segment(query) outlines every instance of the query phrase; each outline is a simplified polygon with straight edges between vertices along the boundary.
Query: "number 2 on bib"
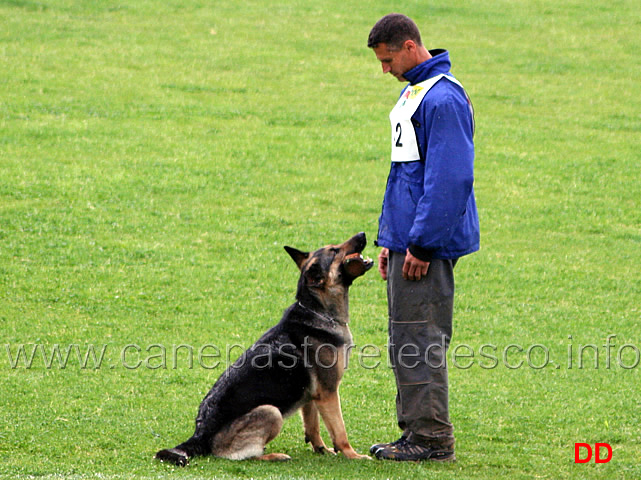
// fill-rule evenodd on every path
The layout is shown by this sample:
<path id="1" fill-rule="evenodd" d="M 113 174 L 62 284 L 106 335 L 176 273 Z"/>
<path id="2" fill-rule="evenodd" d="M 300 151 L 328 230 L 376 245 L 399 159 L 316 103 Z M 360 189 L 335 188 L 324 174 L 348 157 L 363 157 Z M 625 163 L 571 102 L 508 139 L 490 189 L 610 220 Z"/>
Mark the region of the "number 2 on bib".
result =
<path id="1" fill-rule="evenodd" d="M 401 124 L 399 123 L 397 123 L 396 128 L 396 133 L 395 146 L 398 147 L 403 147 L 403 145 L 401 141 L 402 129 Z"/>

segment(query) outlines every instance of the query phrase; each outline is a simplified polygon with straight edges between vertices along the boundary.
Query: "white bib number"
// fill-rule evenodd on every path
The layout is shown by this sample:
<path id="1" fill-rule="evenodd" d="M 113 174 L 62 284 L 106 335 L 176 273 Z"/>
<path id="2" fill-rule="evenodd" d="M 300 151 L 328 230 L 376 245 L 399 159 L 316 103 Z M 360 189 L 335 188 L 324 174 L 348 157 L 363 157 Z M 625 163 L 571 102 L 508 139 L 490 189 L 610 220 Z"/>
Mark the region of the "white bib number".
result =
<path id="1" fill-rule="evenodd" d="M 408 162 L 420 160 L 420 157 L 415 130 L 412 121 L 412 117 L 420 105 L 423 99 L 430 89 L 443 77 L 463 87 L 456 79 L 445 74 L 441 74 L 415 85 L 409 85 L 403 93 L 389 115 L 392 131 L 391 162 Z"/>

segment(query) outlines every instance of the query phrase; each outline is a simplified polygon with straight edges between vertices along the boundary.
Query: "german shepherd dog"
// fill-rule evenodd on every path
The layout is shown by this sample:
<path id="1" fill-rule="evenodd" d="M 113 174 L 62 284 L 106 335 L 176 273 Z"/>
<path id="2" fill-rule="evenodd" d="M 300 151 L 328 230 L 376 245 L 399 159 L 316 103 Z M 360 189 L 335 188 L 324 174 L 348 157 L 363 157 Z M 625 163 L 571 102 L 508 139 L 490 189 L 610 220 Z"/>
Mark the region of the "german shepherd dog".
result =
<path id="1" fill-rule="evenodd" d="M 370 458 L 356 452 L 349 443 L 342 415 L 338 390 L 352 343 L 352 336 L 348 326 L 348 290 L 353 281 L 373 267 L 372 260 L 363 258 L 361 254 L 366 245 L 366 234 L 360 233 L 340 245 L 331 245 L 310 253 L 284 246 L 301 271 L 295 301 L 285 312 L 280 322 L 269 330 L 232 365 L 218 379 L 200 405 L 193 437 L 173 448 L 159 451 L 154 458 L 181 466 L 187 465 L 191 457 L 212 454 L 218 457 L 237 460 L 256 458 L 263 460 L 289 460 L 290 456 L 280 453 L 264 454 L 265 446 L 279 434 L 284 418 L 302 408 L 305 438 L 317 453 L 342 453 L 349 459 Z M 335 448 L 328 450 L 320 435 L 320 413 Z"/>

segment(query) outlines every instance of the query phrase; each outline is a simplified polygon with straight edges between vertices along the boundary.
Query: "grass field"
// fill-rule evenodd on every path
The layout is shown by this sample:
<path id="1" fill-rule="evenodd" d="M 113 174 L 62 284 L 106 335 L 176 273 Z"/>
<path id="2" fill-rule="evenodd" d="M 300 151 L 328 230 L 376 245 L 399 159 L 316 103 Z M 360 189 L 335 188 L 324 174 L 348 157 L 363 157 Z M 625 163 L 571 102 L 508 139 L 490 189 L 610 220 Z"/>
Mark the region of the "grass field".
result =
<path id="1" fill-rule="evenodd" d="M 641 11 L 634 0 L 364 1 L 147 1 L 0 0 L 0 478 L 407 479 L 641 478 L 640 331 L 641 275 L 640 145 L 641 131 Z M 192 432 L 197 405 L 230 359 L 278 320 L 295 295 L 296 268 L 281 246 L 313 249 L 365 230 L 371 241 L 365 252 L 373 258 L 378 216 L 388 168 L 388 114 L 402 85 L 383 74 L 365 40 L 374 21 L 389 11 L 402 11 L 417 20 L 429 48 L 449 48 L 457 77 L 466 85 L 476 107 L 476 190 L 482 226 L 482 250 L 458 263 L 454 340 L 450 352 L 451 413 L 456 429 L 458 463 L 446 465 L 357 462 L 313 455 L 303 441 L 301 419 L 293 416 L 268 450 L 289 453 L 294 460 L 279 465 L 200 458 L 181 471 L 151 460 L 156 450 L 184 441 Z M 396 438 L 393 377 L 385 359 L 387 309 L 384 282 L 372 271 L 353 286 L 351 300 L 352 331 L 357 345 L 341 389 L 348 434 L 357 451 L 365 454 L 372 443 Z M 611 444 L 613 453 L 610 463 L 574 464 L 576 442 Z"/>

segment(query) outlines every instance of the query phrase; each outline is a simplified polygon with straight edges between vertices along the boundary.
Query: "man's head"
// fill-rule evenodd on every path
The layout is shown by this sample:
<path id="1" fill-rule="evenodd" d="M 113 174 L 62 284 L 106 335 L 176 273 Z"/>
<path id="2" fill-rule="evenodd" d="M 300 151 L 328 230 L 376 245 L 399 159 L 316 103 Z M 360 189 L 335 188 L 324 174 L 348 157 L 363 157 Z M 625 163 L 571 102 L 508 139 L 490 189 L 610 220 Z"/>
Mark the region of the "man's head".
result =
<path id="1" fill-rule="evenodd" d="M 422 46 L 421 36 L 417 25 L 407 16 L 400 14 L 393 13 L 385 16 L 376 23 L 370 32 L 368 40 L 368 48 L 376 48 L 379 44 L 384 43 L 391 49 L 397 51 L 401 49 L 406 40 L 412 40 L 417 46 Z"/>
<path id="2" fill-rule="evenodd" d="M 373 49 L 383 68 L 383 73 L 390 73 L 400 81 L 406 81 L 403 74 L 431 57 L 427 49 L 423 46 L 419 30 L 415 23 L 407 16 L 393 13 L 385 16 L 376 23 L 370 32 L 368 40 L 368 47 Z"/>

